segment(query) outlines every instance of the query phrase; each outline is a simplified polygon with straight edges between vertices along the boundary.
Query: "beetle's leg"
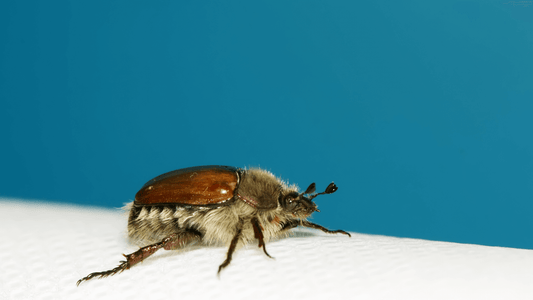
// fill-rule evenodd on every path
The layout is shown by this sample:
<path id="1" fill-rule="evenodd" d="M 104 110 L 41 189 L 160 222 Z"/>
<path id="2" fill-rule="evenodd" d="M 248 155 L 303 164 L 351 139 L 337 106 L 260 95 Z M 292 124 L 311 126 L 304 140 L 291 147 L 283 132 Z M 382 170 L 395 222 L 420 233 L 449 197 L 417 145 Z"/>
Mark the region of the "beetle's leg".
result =
<path id="1" fill-rule="evenodd" d="M 281 231 L 289 230 L 298 226 L 308 227 L 311 228 L 318 229 L 326 233 L 331 233 L 329 234 L 337 233 L 341 233 L 347 235 L 351 237 L 349 233 L 342 230 L 338 230 L 332 231 L 320 225 L 306 221 L 298 221 L 292 220 L 285 223 L 284 223 L 281 229 Z"/>
<path id="2" fill-rule="evenodd" d="M 349 236 L 350 238 L 351 236 L 348 232 L 341 230 L 336 230 L 332 231 L 320 225 L 306 221 L 304 221 L 300 224 L 297 224 L 306 227 L 317 229 L 318 229 L 326 233 L 331 233 L 329 234 L 337 233 L 341 233 Z"/>
<path id="3" fill-rule="evenodd" d="M 106 271 L 92 273 L 77 281 L 77 285 L 93 278 L 102 278 L 122 272 L 125 270 L 142 261 L 163 247 L 166 250 L 172 250 L 180 248 L 194 241 L 201 239 L 201 235 L 199 232 L 190 230 L 186 232 L 177 234 L 172 234 L 161 241 L 161 242 L 146 246 L 141 248 L 135 252 L 127 255 L 122 254 L 128 260 L 124 261 L 121 261 L 119 265 L 113 269 Z"/>
<path id="4" fill-rule="evenodd" d="M 263 248 L 264 252 L 268 257 L 273 258 L 267 252 L 265 246 L 264 237 L 262 231 L 261 226 L 257 217 L 253 217 L 251 220 L 252 225 L 254 230 L 255 238 L 257 238 L 259 240 L 259 244 L 258 246 Z"/>
<path id="5" fill-rule="evenodd" d="M 230 246 L 228 250 L 226 259 L 219 267 L 218 274 L 220 274 L 221 270 L 227 266 L 228 266 L 231 261 L 233 252 L 234 252 L 237 244 L 241 237 L 242 233 L 242 228 L 243 226 L 242 221 L 238 223 L 236 233 L 231 242 Z"/>

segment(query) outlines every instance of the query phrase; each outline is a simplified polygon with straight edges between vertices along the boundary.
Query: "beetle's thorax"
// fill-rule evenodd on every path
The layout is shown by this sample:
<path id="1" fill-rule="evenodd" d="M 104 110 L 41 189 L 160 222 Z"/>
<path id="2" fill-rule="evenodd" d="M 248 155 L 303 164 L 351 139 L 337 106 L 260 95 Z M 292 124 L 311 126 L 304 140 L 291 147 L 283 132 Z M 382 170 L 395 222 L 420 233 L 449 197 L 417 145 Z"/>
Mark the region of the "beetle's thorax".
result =
<path id="1" fill-rule="evenodd" d="M 296 186 L 289 186 L 283 181 L 274 176 L 273 174 L 267 171 L 259 169 L 249 169 L 244 171 L 243 170 L 239 185 L 236 191 L 236 197 L 255 208 L 262 211 L 276 209 L 279 205 L 279 195 L 298 190 Z"/>

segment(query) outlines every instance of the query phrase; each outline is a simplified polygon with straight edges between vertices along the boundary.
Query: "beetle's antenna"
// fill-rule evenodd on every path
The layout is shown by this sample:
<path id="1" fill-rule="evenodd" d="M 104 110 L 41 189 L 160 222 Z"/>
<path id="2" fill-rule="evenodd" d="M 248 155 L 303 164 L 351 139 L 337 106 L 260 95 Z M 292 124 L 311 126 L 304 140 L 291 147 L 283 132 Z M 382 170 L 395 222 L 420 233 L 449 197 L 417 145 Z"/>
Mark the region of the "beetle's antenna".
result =
<path id="1" fill-rule="evenodd" d="M 316 184 L 314 183 L 312 183 L 306 190 L 304 193 L 301 194 L 311 194 L 315 192 L 316 188 Z"/>
<path id="2" fill-rule="evenodd" d="M 330 183 L 324 192 L 315 194 L 315 195 L 310 196 L 309 200 L 311 200 L 320 195 L 326 194 L 330 194 L 335 192 L 339 189 L 338 188 L 333 182 L 331 183 Z M 314 190 L 314 182 L 308 189 L 309 190 L 312 185 Z"/>

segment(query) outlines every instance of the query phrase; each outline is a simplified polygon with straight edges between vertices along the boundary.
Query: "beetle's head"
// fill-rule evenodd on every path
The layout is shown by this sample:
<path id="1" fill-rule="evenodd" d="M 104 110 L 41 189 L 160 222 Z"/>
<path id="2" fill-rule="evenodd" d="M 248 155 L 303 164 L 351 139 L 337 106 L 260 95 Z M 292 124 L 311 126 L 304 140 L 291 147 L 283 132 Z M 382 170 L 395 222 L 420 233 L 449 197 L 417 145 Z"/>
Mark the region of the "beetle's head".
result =
<path id="1" fill-rule="evenodd" d="M 314 182 L 302 193 L 292 192 L 285 194 L 280 195 L 280 204 L 286 211 L 290 212 L 295 216 L 299 218 L 306 218 L 314 212 L 319 211 L 316 204 L 312 200 L 316 197 L 323 194 L 330 194 L 336 192 L 338 188 L 333 182 L 329 184 L 325 191 L 321 193 L 314 194 L 316 187 Z"/>

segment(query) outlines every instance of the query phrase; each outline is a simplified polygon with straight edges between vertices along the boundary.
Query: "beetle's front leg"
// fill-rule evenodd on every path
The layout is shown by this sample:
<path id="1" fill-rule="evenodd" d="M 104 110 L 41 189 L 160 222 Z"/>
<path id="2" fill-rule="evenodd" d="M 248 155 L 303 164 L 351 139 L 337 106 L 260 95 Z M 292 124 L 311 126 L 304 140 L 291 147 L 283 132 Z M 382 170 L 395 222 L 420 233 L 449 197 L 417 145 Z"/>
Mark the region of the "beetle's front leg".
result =
<path id="1" fill-rule="evenodd" d="M 308 227 L 309 228 L 318 229 L 326 233 L 331 233 L 329 234 L 337 233 L 341 233 L 347 235 L 351 237 L 350 233 L 347 232 L 342 230 L 335 230 L 333 231 L 326 228 L 320 225 L 306 221 L 300 221 L 292 220 L 285 223 L 284 223 L 282 229 L 281 227 L 281 231 L 289 230 L 298 226 Z"/>
<path id="2" fill-rule="evenodd" d="M 303 221 L 301 225 L 302 226 L 311 228 L 318 229 L 326 233 L 334 234 L 335 233 L 341 233 L 349 236 L 350 237 L 351 237 L 350 233 L 347 232 L 343 230 L 335 230 L 333 231 L 326 228 L 320 225 L 306 221 Z"/>

